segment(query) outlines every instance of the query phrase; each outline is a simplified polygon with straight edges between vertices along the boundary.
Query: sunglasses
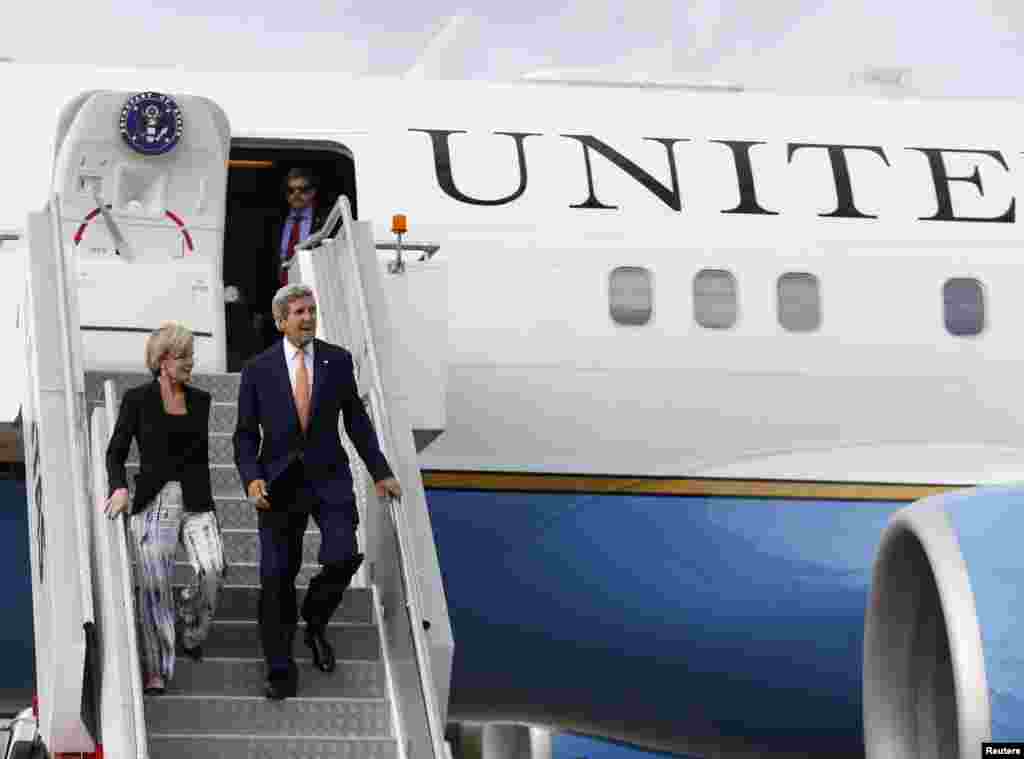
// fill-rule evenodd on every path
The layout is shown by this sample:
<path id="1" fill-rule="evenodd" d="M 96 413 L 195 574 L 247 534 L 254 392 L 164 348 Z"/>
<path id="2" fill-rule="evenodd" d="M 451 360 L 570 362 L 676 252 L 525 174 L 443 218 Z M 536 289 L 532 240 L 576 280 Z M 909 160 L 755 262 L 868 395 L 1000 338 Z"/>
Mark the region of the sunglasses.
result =
<path id="1" fill-rule="evenodd" d="M 287 186 L 287 191 L 288 195 L 300 193 L 306 194 L 316 189 L 309 185 L 304 185 L 302 186 Z"/>

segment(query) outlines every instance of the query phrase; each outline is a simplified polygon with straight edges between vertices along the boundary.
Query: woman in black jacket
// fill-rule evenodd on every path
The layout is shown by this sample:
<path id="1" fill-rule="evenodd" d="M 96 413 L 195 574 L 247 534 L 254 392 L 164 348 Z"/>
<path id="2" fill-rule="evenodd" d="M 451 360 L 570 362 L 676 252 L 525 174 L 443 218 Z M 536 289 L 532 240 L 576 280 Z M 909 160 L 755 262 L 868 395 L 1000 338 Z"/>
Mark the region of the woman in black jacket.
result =
<path id="1" fill-rule="evenodd" d="M 146 694 L 162 694 L 175 669 L 175 601 L 172 589 L 177 543 L 183 543 L 196 576 L 190 586 L 183 588 L 178 606 L 183 628 L 183 652 L 198 662 L 202 657 L 201 645 L 209 631 L 226 570 L 222 540 L 211 490 L 209 463 L 209 436 L 210 394 L 188 384 L 194 363 L 192 333 L 184 326 L 171 322 L 152 333 L 146 342 L 146 363 L 155 381 L 129 389 L 124 395 L 106 457 L 110 494 L 104 509 L 111 519 L 128 509 L 129 497 L 125 465 L 133 438 L 137 441 L 140 462 L 131 509 L 130 526 L 135 553 Z"/>

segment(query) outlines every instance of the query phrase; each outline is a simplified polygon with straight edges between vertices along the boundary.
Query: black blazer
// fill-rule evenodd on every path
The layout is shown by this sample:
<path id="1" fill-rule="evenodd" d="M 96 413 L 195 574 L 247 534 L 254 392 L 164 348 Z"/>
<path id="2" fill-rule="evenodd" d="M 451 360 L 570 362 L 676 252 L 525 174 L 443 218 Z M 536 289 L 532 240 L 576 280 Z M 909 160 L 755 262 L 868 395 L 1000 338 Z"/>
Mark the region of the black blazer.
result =
<path id="1" fill-rule="evenodd" d="M 109 495 L 119 488 L 128 487 L 125 463 L 134 437 L 138 444 L 141 471 L 136 475 L 134 500 L 131 513 L 135 514 L 144 509 L 169 480 L 181 480 L 184 510 L 192 512 L 207 511 L 214 509 L 209 466 L 209 426 L 211 395 L 201 389 L 185 385 L 185 393 L 189 419 L 194 429 L 193 443 L 183 457 L 170 458 L 167 448 L 168 444 L 167 414 L 164 409 L 158 380 L 126 390 L 122 400 L 115 428 L 107 450 L 106 461 L 109 483 Z"/>
<path id="2" fill-rule="evenodd" d="M 314 339 L 314 373 L 309 426 L 304 436 L 301 430 L 281 338 L 247 363 L 242 372 L 239 394 L 237 426 L 233 438 L 236 463 L 245 491 L 253 480 L 262 479 L 267 482 L 271 507 L 275 509 L 273 484 L 296 460 L 301 460 L 307 478 L 319 497 L 328 504 L 346 503 L 352 499 L 352 485 L 347 456 L 340 440 L 338 422 L 342 412 L 346 431 L 375 481 L 392 477 L 392 472 L 379 447 L 377 438 L 355 384 L 352 357 L 345 348 Z"/>

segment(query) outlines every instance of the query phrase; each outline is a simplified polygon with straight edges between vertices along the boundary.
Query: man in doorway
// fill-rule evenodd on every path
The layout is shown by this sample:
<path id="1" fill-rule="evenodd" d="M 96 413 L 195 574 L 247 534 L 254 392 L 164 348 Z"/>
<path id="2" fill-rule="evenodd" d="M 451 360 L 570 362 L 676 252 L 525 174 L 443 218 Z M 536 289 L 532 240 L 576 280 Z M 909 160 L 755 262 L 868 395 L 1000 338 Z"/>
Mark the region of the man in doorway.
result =
<path id="1" fill-rule="evenodd" d="M 326 634 L 327 626 L 363 559 L 355 541 L 358 518 L 348 460 L 338 433 L 339 414 L 343 419 L 346 431 L 375 482 L 377 495 L 400 497 L 402 491 L 379 447 L 377 438 L 356 386 L 351 354 L 342 347 L 314 339 L 317 313 L 312 289 L 299 283 L 280 288 L 271 303 L 277 327 L 285 337 L 251 360 L 242 371 L 234 444 L 235 460 L 244 488 L 257 510 L 260 547 L 260 579 L 259 624 L 267 667 L 266 696 L 277 701 L 297 694 L 298 675 L 292 651 L 298 620 L 295 580 L 301 567 L 303 536 L 311 514 L 321 531 L 321 545 L 318 558 L 323 570 L 311 580 L 300 612 L 305 624 L 305 640 L 317 668 L 326 673 L 335 670 L 335 654 Z"/>
<path id="2" fill-rule="evenodd" d="M 287 174 L 284 184 L 284 191 L 287 210 L 272 226 L 269 235 L 269 242 L 272 249 L 272 276 L 263 288 L 255 288 L 258 292 L 252 292 L 253 327 L 261 342 L 261 347 L 265 347 L 279 340 L 273 315 L 265 310 L 276 289 L 288 284 L 288 272 L 284 265 L 295 257 L 295 246 L 321 228 L 328 213 L 318 205 L 319 182 L 309 168 L 293 168 Z"/>

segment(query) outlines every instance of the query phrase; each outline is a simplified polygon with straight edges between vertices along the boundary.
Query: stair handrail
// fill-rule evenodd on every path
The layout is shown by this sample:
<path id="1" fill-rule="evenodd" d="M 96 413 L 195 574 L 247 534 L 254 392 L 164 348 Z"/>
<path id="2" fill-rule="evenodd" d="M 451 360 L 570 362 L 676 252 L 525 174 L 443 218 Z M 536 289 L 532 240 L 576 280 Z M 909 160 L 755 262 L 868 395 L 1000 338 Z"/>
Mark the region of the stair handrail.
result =
<path id="1" fill-rule="evenodd" d="M 84 379 L 81 351 L 81 337 L 78 305 L 76 260 L 68 254 L 63 238 L 61 196 L 53 192 L 49 208 L 52 249 L 55 253 L 58 318 L 64 392 L 65 429 L 69 442 L 71 489 L 70 507 L 76 530 L 82 623 L 85 636 L 85 670 L 83 674 L 82 719 L 94 742 L 99 744 L 101 737 L 98 681 L 89 679 L 86 674 L 99 658 L 99 651 L 95 650 L 96 610 L 93 590 L 94 570 L 90 548 L 91 502 L 88 474 L 91 456 L 88 441 L 88 423 L 84 397 Z M 92 693 L 84 692 L 91 687 Z"/>
<path id="2" fill-rule="evenodd" d="M 434 759 L 442 759 L 446 756 L 443 731 L 439 723 L 430 658 L 424 635 L 420 588 L 411 567 L 415 565 L 415 557 L 409 544 L 409 530 L 404 511 L 399 504 L 399 500 L 388 497 L 390 517 L 398 540 L 398 557 L 417 662 L 417 667 L 426 710 L 427 725 L 430 732 Z M 365 350 L 370 366 L 370 409 L 384 456 L 394 462 L 389 456 L 393 449 L 390 421 L 384 400 L 385 396 L 374 340 L 365 339 Z M 350 203 L 346 195 L 340 195 L 332 212 L 339 211 L 343 224 L 343 235 L 354 278 L 361 332 L 368 337 L 372 332 L 363 279 L 356 250 Z"/>
<path id="3" fill-rule="evenodd" d="M 72 272 L 65 251 L 61 226 L 60 195 L 53 193 L 50 204 L 51 231 L 57 267 L 58 317 L 62 338 L 60 345 L 64 368 L 65 416 L 71 452 L 70 473 L 73 482 L 72 513 L 76 525 L 80 575 L 80 592 L 84 625 L 94 623 L 94 614 L 91 569 L 91 557 L 88 546 L 88 521 L 85 509 L 89 508 L 86 479 L 83 464 L 88 461 L 89 451 L 86 443 L 87 431 L 84 415 L 84 403 L 80 397 L 81 355 L 75 349 L 75 342 L 79 335 L 75 289 L 77 282 L 72 280 Z"/>
<path id="4" fill-rule="evenodd" d="M 101 691 L 100 710 L 104 750 L 111 755 L 147 759 L 147 745 L 142 703 L 141 681 L 132 597 L 131 565 L 127 560 L 124 521 L 105 518 L 101 509 L 111 485 L 105 466 L 105 454 L 114 431 L 114 409 L 118 408 L 113 380 L 103 382 L 103 401 L 101 406 L 93 410 L 91 430 L 94 500 L 92 515 L 97 552 L 96 576 L 101 590 L 98 599 L 103 605 L 97 617 L 99 623 L 103 686 Z M 114 663 L 108 658 L 113 649 L 117 651 L 118 663 Z M 127 672 L 115 670 L 127 657 Z M 115 714 L 113 723 L 106 718 L 106 714 Z M 109 681 L 115 686 L 113 692 L 108 685 Z"/>
<path id="5" fill-rule="evenodd" d="M 324 241 L 337 226 L 338 222 L 343 219 L 343 213 L 341 205 L 342 198 L 347 202 L 347 196 L 341 195 L 333 206 L 322 226 L 303 241 L 295 245 L 295 251 L 310 249 L 317 247 Z M 298 262 L 296 257 L 282 263 L 282 268 L 286 270 Z"/>
<path id="6" fill-rule="evenodd" d="M 128 527 L 130 516 L 126 512 L 121 518 L 114 520 L 113 528 L 116 532 L 116 542 L 118 553 L 115 559 L 120 577 L 124 606 L 121 621 L 125 625 L 130 671 L 130 687 L 132 691 L 132 722 L 135 734 L 137 755 L 139 759 L 148 759 L 148 738 L 145 721 L 139 644 L 136 623 L 135 597 L 132 565 L 128 551 L 128 541 L 131 537 Z M 108 378 L 104 383 L 104 409 L 108 434 L 105 443 L 109 445 L 116 423 L 119 403 L 115 383 Z M 104 461 L 95 465 L 105 466 Z"/>
<path id="7" fill-rule="evenodd" d="M 83 397 L 75 262 L 64 247 L 59 195 L 51 192 L 45 209 L 28 215 L 30 255 L 28 301 L 31 307 L 25 321 L 30 337 L 27 387 L 31 459 L 26 461 L 33 481 L 29 491 L 33 537 L 33 587 L 37 669 L 41 707 L 39 717 L 40 729 L 49 751 L 81 750 L 98 742 L 98 680 L 92 558 L 90 550 L 91 483 L 87 480 L 90 453 Z M 53 486 L 58 498 L 43 499 L 43 479 L 59 477 Z M 52 536 L 63 554 L 59 556 L 46 551 L 47 538 Z M 61 574 L 48 575 L 49 569 L 63 563 Z M 60 584 L 47 581 L 60 576 Z"/>

